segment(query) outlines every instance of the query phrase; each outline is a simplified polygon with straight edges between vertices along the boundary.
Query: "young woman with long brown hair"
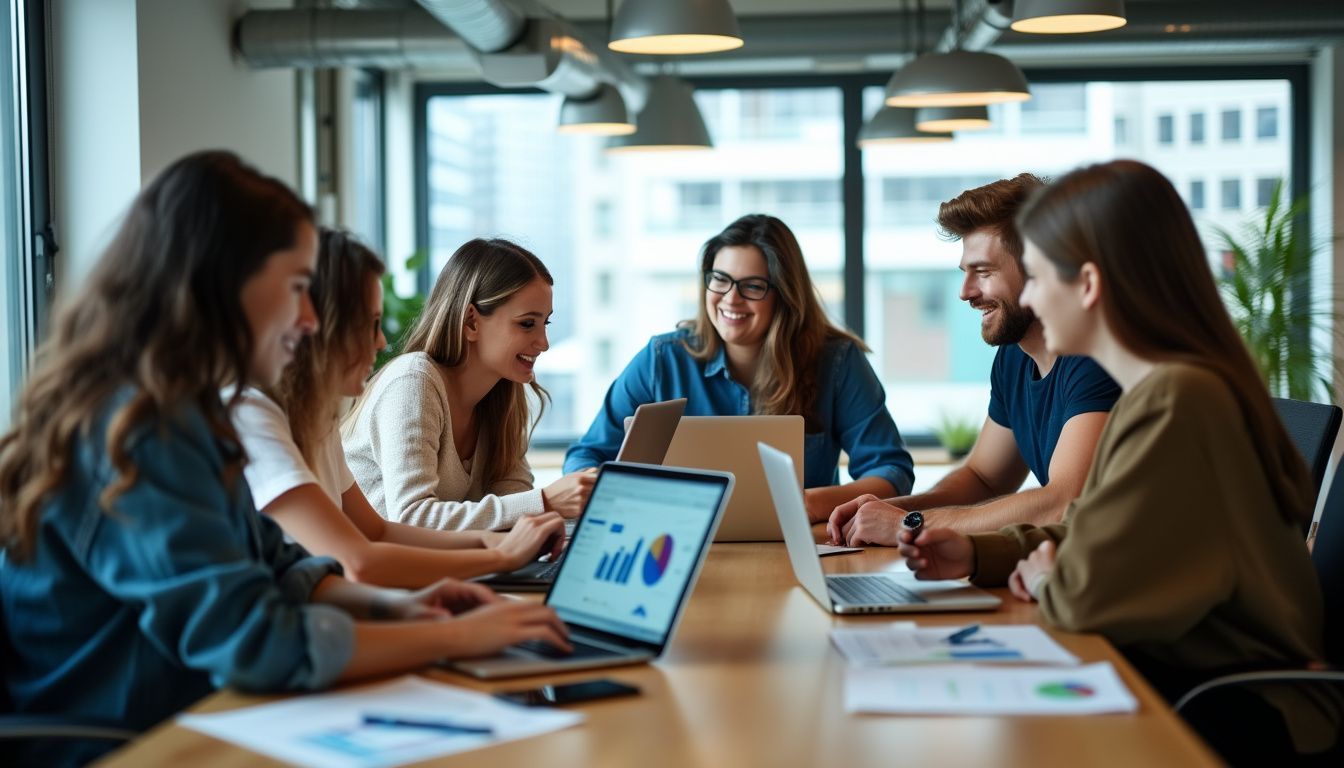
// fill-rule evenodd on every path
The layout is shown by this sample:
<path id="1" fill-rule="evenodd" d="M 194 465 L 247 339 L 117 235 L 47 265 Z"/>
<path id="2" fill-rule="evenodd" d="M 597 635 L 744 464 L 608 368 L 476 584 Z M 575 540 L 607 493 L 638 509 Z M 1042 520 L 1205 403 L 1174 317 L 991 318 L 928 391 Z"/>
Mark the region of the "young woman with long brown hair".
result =
<path id="1" fill-rule="evenodd" d="M 546 330 L 552 310 L 552 276 L 537 256 L 509 241 L 476 239 L 461 245 L 441 271 L 422 312 L 401 343 L 400 353 L 379 371 L 343 423 L 342 436 L 351 471 L 375 509 L 388 520 L 440 530 L 495 529 L 516 525 L 526 517 L 555 511 L 565 518 L 576 518 L 585 504 L 595 476 L 585 472 L 568 475 L 538 490 L 525 457 L 533 420 L 528 403 L 529 389 L 543 407 L 547 396 L 534 377 L 535 359 L 549 347 Z"/>
<path id="2" fill-rule="evenodd" d="M 355 678 L 407 670 L 447 656 L 485 655 L 522 639 L 563 640 L 563 626 L 545 606 L 499 601 L 481 586 L 443 580 L 419 592 L 372 588 L 342 579 L 333 562 L 286 543 L 277 525 L 256 511 L 241 470 L 246 459 L 219 391 L 231 382 L 273 387 L 300 340 L 317 326 L 307 289 L 315 264 L 317 238 L 309 209 L 284 185 L 253 170 L 229 153 L 205 151 L 175 162 L 142 191 L 84 286 L 63 305 L 18 404 L 12 430 L 0 437 L 0 591 L 5 653 L 0 654 L 7 705 L 19 712 L 101 718 L 129 729 L 147 728 L 224 684 L 259 691 L 312 689 Z M 87 762 L 108 746 L 81 744 L 27 757 L 41 764 Z"/>
<path id="3" fill-rule="evenodd" d="M 826 316 L 794 234 L 780 219 L 755 214 L 742 217 L 705 243 L 701 251 L 700 274 L 703 286 L 697 316 L 673 332 L 656 336 L 634 358 L 610 388 L 603 407 L 585 435 L 566 453 L 565 471 L 581 470 L 615 458 L 622 439 L 624 419 L 643 403 L 687 397 L 686 416 L 803 415 L 806 424 L 804 482 L 808 512 L 814 523 L 825 520 L 836 506 L 866 492 L 879 497 L 908 494 L 913 480 L 913 462 L 886 407 L 884 389 L 865 357 L 866 346 L 859 338 L 832 323 Z M 851 483 L 839 485 L 838 460 L 842 449 L 849 455 Z"/>
<path id="4" fill-rule="evenodd" d="M 564 521 L 553 511 L 520 519 L 508 534 L 438 531 L 384 520 L 370 505 L 347 466 L 338 429 L 342 398 L 359 396 L 385 341 L 381 329 L 383 264 L 374 253 L 345 232 L 322 229 L 310 294 L 319 322 L 317 331 L 300 343 L 278 386 L 267 391 L 246 387 L 231 415 L 250 459 L 244 470 L 256 505 L 310 553 L 337 558 L 349 579 L 386 586 L 421 587 L 445 576 L 465 577 L 515 569 L 534 559 L 549 540 L 559 549 Z"/>
<path id="5" fill-rule="evenodd" d="M 1116 161 L 1072 171 L 1032 199 L 1019 214 L 1027 281 L 1020 301 L 1039 317 L 1052 353 L 1091 355 L 1123 388 L 1098 445 L 1090 474 L 1062 524 L 1039 527 L 1024 525 L 968 536 L 943 528 L 898 534 L 902 553 L 921 578 L 971 577 L 979 585 L 1008 585 L 1019 599 L 1039 602 L 1042 618 L 1065 631 L 1100 632 L 1113 642 L 1167 695 L 1176 697 L 1206 677 L 1258 665 L 1308 663 L 1322 657 L 1322 598 L 1301 532 L 1313 511 L 1314 489 L 1302 460 L 1276 416 L 1267 390 L 1222 303 L 1193 221 L 1173 186 L 1153 168 L 1134 161 Z M 1261 685 L 1203 699 L 1184 714 L 1228 761 L 1270 764 L 1287 752 L 1317 753 L 1332 746 L 1339 723 L 1338 699 L 1328 689 Z"/>

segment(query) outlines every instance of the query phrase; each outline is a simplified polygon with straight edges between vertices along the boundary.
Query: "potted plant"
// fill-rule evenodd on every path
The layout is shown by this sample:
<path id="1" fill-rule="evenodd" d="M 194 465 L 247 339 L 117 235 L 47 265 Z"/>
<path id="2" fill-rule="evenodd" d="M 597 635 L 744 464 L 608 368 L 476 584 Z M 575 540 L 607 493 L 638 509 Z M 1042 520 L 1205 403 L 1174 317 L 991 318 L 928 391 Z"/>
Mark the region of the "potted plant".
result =
<path id="1" fill-rule="evenodd" d="M 943 412 L 940 416 L 937 424 L 934 429 L 934 434 L 953 459 L 958 460 L 965 457 L 969 452 L 978 438 L 978 424 L 974 419 Z"/>
<path id="2" fill-rule="evenodd" d="M 396 293 L 394 276 L 389 272 L 384 273 L 381 278 L 383 293 L 383 309 L 382 322 L 384 335 L 387 341 L 387 347 L 378 354 L 374 369 L 379 369 L 389 360 L 399 352 L 401 337 L 409 329 L 421 312 L 426 299 L 425 295 L 417 292 L 404 297 Z M 419 250 L 405 261 L 405 268 L 414 275 L 428 262 L 427 253 Z"/>
<path id="3" fill-rule="evenodd" d="M 1302 400 L 1333 399 L 1333 372 L 1328 333 L 1320 333 L 1333 313 L 1328 306 L 1323 308 L 1309 293 L 1314 258 L 1318 250 L 1303 232 L 1307 208 L 1306 198 L 1287 204 L 1282 179 L 1276 185 L 1263 214 L 1234 232 L 1216 226 L 1217 245 L 1226 252 L 1219 281 L 1229 312 L 1273 396 Z"/>

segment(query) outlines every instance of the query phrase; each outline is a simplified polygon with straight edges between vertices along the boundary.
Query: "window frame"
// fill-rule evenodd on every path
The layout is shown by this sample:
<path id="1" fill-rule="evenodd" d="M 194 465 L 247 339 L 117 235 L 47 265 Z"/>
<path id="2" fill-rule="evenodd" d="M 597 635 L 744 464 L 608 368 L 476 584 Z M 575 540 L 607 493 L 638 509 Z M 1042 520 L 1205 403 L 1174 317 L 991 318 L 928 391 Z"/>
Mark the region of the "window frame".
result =
<path id="1" fill-rule="evenodd" d="M 842 141 L 841 216 L 843 251 L 844 323 L 857 335 L 864 338 L 865 296 L 864 240 L 866 208 L 862 153 L 856 142 L 864 118 L 862 93 L 866 87 L 886 85 L 888 73 L 706 76 L 684 78 L 697 90 L 724 89 L 838 88 L 841 92 Z M 1290 189 L 1293 200 L 1305 195 L 1309 190 L 1311 131 L 1310 108 L 1310 67 L 1306 63 L 1258 66 L 1234 65 L 1198 65 L 1163 67 L 1087 67 L 1023 70 L 1030 84 L 1109 82 L 1176 82 L 1196 80 L 1283 80 L 1289 83 L 1289 106 L 1291 129 L 1288 133 Z M 501 88 L 480 82 L 419 82 L 413 87 L 413 143 L 415 168 L 415 239 L 417 251 L 429 247 L 428 188 L 428 103 L 434 97 L 524 94 L 545 93 L 535 88 Z M 916 433 L 903 435 L 910 446 L 938 445 L 932 434 Z M 427 263 L 418 274 L 419 290 L 427 292 L 433 278 Z M 1173 113 L 1173 139 L 1177 130 L 1177 119 Z M 1204 142 L 1208 143 L 1207 117 Z M 564 447 L 540 444 L 535 447 Z"/>

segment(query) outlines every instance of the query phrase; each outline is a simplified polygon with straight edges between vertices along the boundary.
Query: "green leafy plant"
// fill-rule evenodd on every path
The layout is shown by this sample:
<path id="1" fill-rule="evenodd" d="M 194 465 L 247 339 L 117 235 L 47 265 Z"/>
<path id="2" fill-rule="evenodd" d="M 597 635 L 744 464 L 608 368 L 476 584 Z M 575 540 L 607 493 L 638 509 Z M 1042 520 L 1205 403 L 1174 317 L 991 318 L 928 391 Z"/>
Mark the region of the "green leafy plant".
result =
<path id="1" fill-rule="evenodd" d="M 934 433 L 938 440 L 954 459 L 959 459 L 968 454 L 978 437 L 979 425 L 973 418 L 951 415 L 944 411 L 940 416 L 937 424 L 934 429 Z"/>
<path id="2" fill-rule="evenodd" d="M 1228 310 L 1272 395 L 1302 400 L 1333 399 L 1333 367 L 1328 342 L 1332 334 L 1322 332 L 1333 313 L 1310 295 L 1310 277 L 1318 249 L 1303 230 L 1308 204 L 1306 197 L 1288 204 L 1281 179 L 1276 185 L 1264 213 L 1233 232 L 1216 226 L 1217 245 L 1231 255 L 1230 267 L 1226 264 L 1219 281 Z"/>
<path id="3" fill-rule="evenodd" d="M 396 292 L 394 276 L 388 272 L 381 277 L 383 292 L 383 311 L 382 322 L 384 335 L 389 345 L 378 355 L 375 368 L 379 369 L 400 351 L 402 337 L 412 325 L 423 309 L 426 298 L 424 294 L 417 292 L 407 296 L 401 296 Z M 428 263 L 428 254 L 424 251 L 418 251 L 405 261 L 406 270 L 415 274 Z"/>

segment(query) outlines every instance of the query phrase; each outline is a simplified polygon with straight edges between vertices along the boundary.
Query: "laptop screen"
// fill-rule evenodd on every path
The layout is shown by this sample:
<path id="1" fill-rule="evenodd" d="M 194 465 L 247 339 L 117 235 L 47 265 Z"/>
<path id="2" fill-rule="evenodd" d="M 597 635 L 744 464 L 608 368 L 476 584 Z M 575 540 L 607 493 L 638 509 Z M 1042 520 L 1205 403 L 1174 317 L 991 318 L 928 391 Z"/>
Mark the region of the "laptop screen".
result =
<path id="1" fill-rule="evenodd" d="M 566 622 L 658 645 L 664 644 L 709 538 L 717 510 L 728 485 L 727 478 L 609 464 L 603 468 L 546 602 Z"/>

